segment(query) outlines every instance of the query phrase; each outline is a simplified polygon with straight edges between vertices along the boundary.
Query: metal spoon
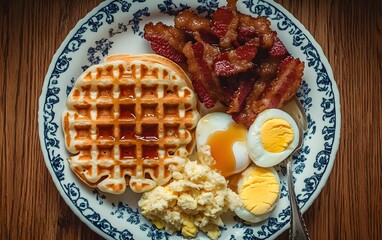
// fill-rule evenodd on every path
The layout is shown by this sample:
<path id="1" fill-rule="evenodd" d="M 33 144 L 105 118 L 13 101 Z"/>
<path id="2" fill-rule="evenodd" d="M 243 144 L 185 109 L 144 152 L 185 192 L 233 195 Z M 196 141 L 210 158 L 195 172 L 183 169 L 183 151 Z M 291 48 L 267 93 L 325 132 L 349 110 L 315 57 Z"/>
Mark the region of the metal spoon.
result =
<path id="1" fill-rule="evenodd" d="M 287 162 L 287 177 L 289 196 L 290 203 L 291 209 L 291 226 L 289 234 L 289 239 L 295 240 L 299 240 L 310 239 L 304 220 L 298 205 L 294 187 L 292 172 L 292 159 L 293 155 L 299 151 L 302 145 L 304 133 L 307 129 L 307 119 L 305 111 L 300 102 L 295 96 L 294 98 L 285 105 L 283 109 L 290 114 L 297 124 L 299 129 L 299 142 L 297 147 L 286 160 Z"/>

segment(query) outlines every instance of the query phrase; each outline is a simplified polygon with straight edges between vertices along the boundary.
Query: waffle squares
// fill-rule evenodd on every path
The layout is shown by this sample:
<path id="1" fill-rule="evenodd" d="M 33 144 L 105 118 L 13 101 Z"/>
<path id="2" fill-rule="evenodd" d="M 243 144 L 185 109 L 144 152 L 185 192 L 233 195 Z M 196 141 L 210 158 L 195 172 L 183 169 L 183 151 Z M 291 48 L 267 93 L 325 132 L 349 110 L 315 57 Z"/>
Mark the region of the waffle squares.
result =
<path id="1" fill-rule="evenodd" d="M 92 187 L 97 187 L 102 191 L 117 194 L 123 193 L 128 185 L 134 192 L 145 192 L 157 186 L 167 183 L 172 177 L 172 169 L 184 164 L 185 158 L 193 151 L 195 144 L 195 128 L 199 118 L 197 107 L 197 100 L 190 81 L 187 76 L 178 65 L 167 59 L 154 54 L 138 55 L 131 55 L 121 54 L 108 57 L 103 64 L 93 66 L 86 70 L 78 79 L 68 97 L 63 115 L 63 127 L 67 150 L 74 155 L 68 158 L 69 165 L 76 175 L 88 185 Z"/>

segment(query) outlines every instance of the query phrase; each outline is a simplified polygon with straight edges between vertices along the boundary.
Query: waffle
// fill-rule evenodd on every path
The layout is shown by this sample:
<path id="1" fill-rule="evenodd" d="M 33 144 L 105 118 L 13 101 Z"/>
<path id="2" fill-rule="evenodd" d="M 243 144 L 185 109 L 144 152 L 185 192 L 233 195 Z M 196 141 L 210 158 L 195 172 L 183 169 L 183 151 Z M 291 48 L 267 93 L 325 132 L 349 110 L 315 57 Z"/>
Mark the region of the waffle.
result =
<path id="1" fill-rule="evenodd" d="M 195 128 L 199 118 L 197 107 L 197 100 L 190 80 L 179 66 L 167 59 L 154 54 L 136 55 L 124 55 L 120 54 L 106 58 L 104 63 L 90 67 L 77 80 L 67 99 L 66 108 L 63 113 L 63 128 L 67 150 L 74 155 L 68 158 L 69 165 L 75 174 L 88 185 L 92 187 L 97 187 L 102 191 L 117 194 L 123 193 L 128 185 L 135 192 L 145 192 L 157 186 L 167 183 L 172 177 L 172 169 L 183 165 L 187 156 L 193 151 L 195 144 Z"/>

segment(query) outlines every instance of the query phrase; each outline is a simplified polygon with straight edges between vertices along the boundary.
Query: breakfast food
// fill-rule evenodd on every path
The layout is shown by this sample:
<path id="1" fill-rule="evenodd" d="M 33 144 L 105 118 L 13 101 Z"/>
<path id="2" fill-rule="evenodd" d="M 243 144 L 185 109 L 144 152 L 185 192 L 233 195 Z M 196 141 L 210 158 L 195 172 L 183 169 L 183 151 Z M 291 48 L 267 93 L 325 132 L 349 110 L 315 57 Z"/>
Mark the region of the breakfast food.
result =
<path id="1" fill-rule="evenodd" d="M 276 34 L 270 27 L 270 21 L 263 16 L 253 17 L 236 11 L 236 1 L 229 1 L 228 6 L 218 8 L 209 18 L 199 16 L 190 9 L 185 10 L 175 15 L 174 26 L 168 26 L 162 23 L 149 23 L 145 25 L 144 38 L 149 41 L 154 52 L 169 58 L 180 64 L 187 64 L 186 68 L 191 77 L 192 82 L 200 102 L 207 108 L 212 108 L 219 104 L 224 105 L 226 112 L 232 115 L 235 121 L 249 127 L 259 113 L 266 109 L 282 107 L 284 103 L 295 95 L 301 83 L 304 67 L 304 63 L 292 57 Z"/>
<path id="2" fill-rule="evenodd" d="M 277 173 L 273 167 L 267 168 L 259 167 L 255 165 L 252 165 L 240 174 L 234 177 L 238 179 L 232 179 L 232 182 L 237 183 L 237 191 L 243 203 L 244 204 L 235 210 L 236 215 L 247 222 L 256 223 L 264 220 L 269 217 L 276 205 L 279 195 L 280 190 L 279 177 Z"/>
<path id="3" fill-rule="evenodd" d="M 229 209 L 246 222 L 254 223 L 268 219 L 279 199 L 280 186 L 278 174 L 272 166 L 278 164 L 293 152 L 298 140 L 297 125 L 289 115 L 279 109 L 296 94 L 302 80 L 304 63 L 290 55 L 266 18 L 249 16 L 236 11 L 236 1 L 230 0 L 227 6 L 218 8 L 210 17 L 200 17 L 189 8 L 175 15 L 174 26 L 168 26 L 160 22 L 145 24 L 144 37 L 149 42 L 153 51 L 161 56 L 152 54 L 134 55 L 120 54 L 107 57 L 104 63 L 90 67 L 78 79 L 68 98 L 63 117 L 63 126 L 67 150 L 74 155 L 68 159 L 70 167 L 77 176 L 88 185 L 113 194 L 122 194 L 128 185 L 134 192 L 143 193 L 138 203 L 142 214 L 159 228 L 171 233 L 179 230 L 184 237 L 195 237 L 200 230 L 213 240 L 220 236 L 220 227 L 224 226 L 221 215 Z M 204 115 L 199 121 L 199 114 Z M 191 153 L 196 159 L 191 160 Z M 193 151 L 196 144 L 197 152 Z"/>
<path id="4" fill-rule="evenodd" d="M 247 131 L 246 127 L 233 121 L 231 116 L 225 113 L 215 112 L 206 115 L 199 120 L 196 130 L 196 136 L 197 148 L 199 152 L 203 152 L 202 148 L 209 145 L 209 150 L 214 162 L 209 166 L 214 169 L 215 169 L 225 177 L 227 177 L 242 171 L 251 163 L 251 161 L 247 152 Z"/>
<path id="5" fill-rule="evenodd" d="M 141 209 L 141 213 L 155 224 L 160 229 L 164 228 L 167 232 L 172 233 L 175 231 L 181 231 L 182 235 L 186 237 L 195 237 L 199 230 L 205 232 L 210 239 L 217 239 L 220 235 L 220 227 L 224 226 L 221 215 L 229 209 L 233 211 L 241 206 L 241 202 L 237 194 L 228 188 L 227 180 L 222 175 L 206 166 L 199 164 L 195 161 L 189 161 L 185 164 L 184 169 L 181 168 L 173 173 L 173 179 L 165 186 L 159 186 L 150 191 L 144 193 L 138 204 Z"/>
<path id="6" fill-rule="evenodd" d="M 73 154 L 68 160 L 70 167 L 78 177 L 91 187 L 97 187 L 102 191 L 117 194 L 124 193 L 127 184 L 134 192 L 145 192 L 159 185 L 166 184 L 172 177 L 171 169 L 183 166 L 185 158 L 193 151 L 195 144 L 195 128 L 199 118 L 196 98 L 190 81 L 187 76 L 178 65 L 163 57 L 151 54 L 141 55 L 131 55 L 121 54 L 108 57 L 103 64 L 96 65 L 89 68 L 79 77 L 68 97 L 63 115 L 63 128 L 68 151 Z"/>
<path id="7" fill-rule="evenodd" d="M 278 109 L 267 109 L 259 114 L 249 129 L 247 137 L 247 144 L 248 154 L 256 165 L 263 167 L 270 167 L 278 164 L 289 156 L 294 150 L 297 147 L 299 138 L 299 132 L 297 124 L 290 115 L 283 111 Z"/>

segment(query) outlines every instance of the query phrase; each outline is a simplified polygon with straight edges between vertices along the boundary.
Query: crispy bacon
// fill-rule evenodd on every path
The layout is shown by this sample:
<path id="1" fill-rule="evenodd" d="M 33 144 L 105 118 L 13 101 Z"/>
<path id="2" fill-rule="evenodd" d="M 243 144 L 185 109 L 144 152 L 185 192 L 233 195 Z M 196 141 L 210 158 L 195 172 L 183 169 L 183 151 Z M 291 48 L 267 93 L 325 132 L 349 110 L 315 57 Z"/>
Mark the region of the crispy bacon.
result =
<path id="1" fill-rule="evenodd" d="M 272 57 L 284 57 L 289 54 L 286 48 L 279 38 L 276 36 L 274 40 L 273 45 L 269 51 L 269 55 Z"/>
<path id="2" fill-rule="evenodd" d="M 266 80 L 266 81 L 271 80 L 277 77 L 277 74 L 278 68 L 283 59 L 284 58 L 277 58 L 269 57 L 268 55 L 268 57 L 261 61 L 258 65 L 256 69 L 256 75 L 257 75 L 259 79 Z"/>
<path id="3" fill-rule="evenodd" d="M 201 32 L 194 32 L 194 34 L 193 35 L 196 40 L 195 34 L 197 33 L 200 37 L 201 41 L 207 44 L 213 45 L 215 46 L 219 44 L 219 38 L 211 32 L 199 31 Z"/>
<path id="4" fill-rule="evenodd" d="M 201 17 L 197 15 L 190 9 L 186 9 L 176 15 L 174 21 L 176 29 L 177 28 L 192 32 L 200 31 L 205 32 L 211 32 L 210 22 L 207 18 Z"/>
<path id="5" fill-rule="evenodd" d="M 276 36 L 276 32 L 271 29 L 269 20 L 260 16 L 255 18 L 249 15 L 239 13 L 236 9 L 236 0 L 228 0 L 227 7 L 220 7 L 212 15 L 210 19 L 198 16 L 195 12 L 189 9 L 180 12 L 175 18 L 175 27 L 167 26 L 161 23 L 154 25 L 150 23 L 145 26 L 145 38 L 149 40 L 154 51 L 179 63 L 187 62 L 194 88 L 200 100 L 207 108 L 212 108 L 218 100 L 227 107 L 227 112 L 232 114 L 235 120 L 249 127 L 259 113 L 268 108 L 278 108 L 295 94 L 301 82 L 304 66 L 300 60 L 288 57 L 289 53 L 280 39 Z"/>
<path id="6" fill-rule="evenodd" d="M 206 59 L 205 48 L 202 42 L 198 42 L 194 43 L 188 42 L 183 49 L 183 52 L 187 58 L 188 70 L 192 77 L 192 81 L 196 92 L 198 96 L 200 101 L 208 108 L 214 107 L 218 99 L 218 95 L 215 89 L 220 89 L 220 86 L 218 84 L 218 80 L 208 63 L 209 59 Z"/>
<path id="7" fill-rule="evenodd" d="M 218 8 L 212 16 L 211 29 L 212 31 L 216 36 L 220 38 L 219 46 L 223 48 L 229 48 L 232 46 L 232 42 L 236 40 L 237 36 L 237 29 L 239 21 L 236 11 L 232 11 L 230 8 L 226 7 L 220 7 L 222 8 Z"/>
<path id="8" fill-rule="evenodd" d="M 257 53 L 257 47 L 249 42 L 244 45 L 237 48 L 235 50 L 227 51 L 221 54 L 215 59 L 214 67 L 215 73 L 219 76 L 227 77 L 238 73 L 243 72 L 253 67 L 254 65 L 252 61 L 255 57 Z"/>
<path id="9" fill-rule="evenodd" d="M 190 9 L 186 9 L 176 15 L 174 20 L 175 24 L 175 28 L 178 28 L 184 30 L 192 35 L 196 39 L 195 33 L 196 34 L 197 34 L 203 42 L 210 44 L 218 44 L 219 42 L 219 38 L 212 33 L 211 29 L 210 22 L 207 18 L 201 17 L 196 14 Z"/>
<path id="10" fill-rule="evenodd" d="M 223 99 L 224 101 L 222 102 L 224 105 L 229 106 L 231 99 L 235 92 L 238 88 L 240 86 L 240 82 L 238 78 L 235 76 L 233 76 L 231 77 L 226 78 L 222 77 L 218 79 L 220 79 L 220 83 L 223 95 Z"/>
<path id="11" fill-rule="evenodd" d="M 150 42 L 152 50 L 156 53 L 168 58 L 172 60 L 177 63 L 186 63 L 186 58 L 182 52 L 183 47 L 187 41 L 186 33 L 182 30 L 169 26 L 167 26 L 160 22 L 154 25 L 155 24 L 151 23 L 146 24 L 144 28 L 144 38 Z"/>
<path id="12" fill-rule="evenodd" d="M 204 41 L 203 37 L 199 32 L 195 32 L 193 35 L 194 39 L 198 42 L 202 44 L 204 48 L 203 51 L 203 57 L 206 62 L 207 62 L 208 65 L 212 70 L 215 59 L 220 55 L 220 49 L 216 46 L 210 44 Z"/>
<path id="13" fill-rule="evenodd" d="M 239 86 L 233 94 L 230 99 L 230 102 L 227 111 L 227 113 L 236 113 L 242 111 L 244 107 L 245 102 L 252 89 L 252 87 L 255 81 L 255 78 L 251 78 L 249 79 L 241 79 L 239 82 Z"/>
<path id="14" fill-rule="evenodd" d="M 273 42 L 276 35 L 274 31 L 270 29 L 270 24 L 271 24 L 269 20 L 261 16 L 254 18 L 251 16 L 244 14 L 238 13 L 239 22 L 238 27 L 238 34 L 237 40 L 238 38 L 239 43 L 244 43 L 252 39 L 254 39 L 258 44 L 260 46 L 264 48 L 270 48 L 273 46 Z"/>
<path id="15" fill-rule="evenodd" d="M 292 98 L 296 93 L 301 83 L 304 67 L 304 63 L 299 60 L 292 57 L 288 57 L 282 61 L 278 68 L 277 77 L 271 81 L 261 80 L 256 82 L 246 102 L 244 110 L 240 115 L 235 117 L 235 120 L 249 127 L 259 113 L 266 109 L 273 108 L 281 108 L 284 102 Z"/>
<path id="16" fill-rule="evenodd" d="M 251 106 L 250 104 L 254 102 L 258 99 L 259 99 L 264 90 L 267 86 L 269 84 L 266 80 L 260 79 L 253 84 L 251 92 L 248 95 L 245 103 L 244 108 L 241 112 L 236 112 L 232 114 L 232 116 L 233 120 L 244 125 L 248 127 L 252 124 L 256 117 L 258 113 L 251 111 Z"/>

